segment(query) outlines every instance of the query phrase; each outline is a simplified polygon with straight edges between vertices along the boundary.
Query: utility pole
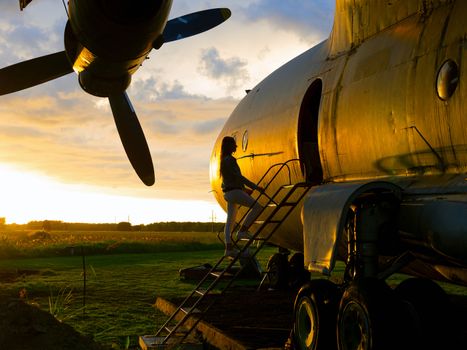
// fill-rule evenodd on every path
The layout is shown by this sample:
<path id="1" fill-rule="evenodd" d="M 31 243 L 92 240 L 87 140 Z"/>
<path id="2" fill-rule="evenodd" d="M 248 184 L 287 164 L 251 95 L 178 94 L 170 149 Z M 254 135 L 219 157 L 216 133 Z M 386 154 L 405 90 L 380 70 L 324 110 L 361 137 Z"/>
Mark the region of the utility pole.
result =
<path id="1" fill-rule="evenodd" d="M 213 234 L 214 230 L 214 223 L 216 219 L 216 214 L 215 216 L 214 210 L 212 210 L 211 217 L 212 226 L 211 227 L 211 231 Z"/>

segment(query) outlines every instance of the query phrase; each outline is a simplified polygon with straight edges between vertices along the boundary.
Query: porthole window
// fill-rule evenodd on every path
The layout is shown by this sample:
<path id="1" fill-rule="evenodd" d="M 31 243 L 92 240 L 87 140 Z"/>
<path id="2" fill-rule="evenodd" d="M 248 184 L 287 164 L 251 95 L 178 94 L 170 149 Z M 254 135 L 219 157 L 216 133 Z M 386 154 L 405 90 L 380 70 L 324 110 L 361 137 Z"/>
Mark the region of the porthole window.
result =
<path id="1" fill-rule="evenodd" d="M 245 152 L 247 150 L 248 144 L 248 130 L 245 130 L 244 134 L 243 132 L 242 143 L 242 150 Z"/>
<path id="2" fill-rule="evenodd" d="M 457 65 L 454 61 L 449 59 L 443 63 L 441 67 L 438 72 L 437 79 L 437 85 L 436 85 L 438 97 L 445 101 L 449 99 L 453 94 L 458 86 L 459 80 L 459 70 Z"/>

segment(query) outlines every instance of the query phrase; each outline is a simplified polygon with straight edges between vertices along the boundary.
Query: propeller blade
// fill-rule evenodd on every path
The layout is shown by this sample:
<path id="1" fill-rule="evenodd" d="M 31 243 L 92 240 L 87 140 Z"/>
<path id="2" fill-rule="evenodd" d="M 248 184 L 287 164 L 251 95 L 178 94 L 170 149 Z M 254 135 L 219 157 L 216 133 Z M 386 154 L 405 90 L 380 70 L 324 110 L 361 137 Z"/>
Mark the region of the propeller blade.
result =
<path id="1" fill-rule="evenodd" d="M 32 0 L 19 0 L 19 2 L 20 10 L 22 11 Z"/>
<path id="2" fill-rule="evenodd" d="M 231 15 L 231 11 L 227 8 L 217 8 L 197 12 L 178 17 L 168 21 L 163 33 L 163 38 L 164 42 L 169 42 L 178 40 L 198 34 L 211 29 L 227 20 Z"/>
<path id="3" fill-rule="evenodd" d="M 126 153 L 132 165 L 139 177 L 145 185 L 150 186 L 154 184 L 155 180 L 154 170 L 150 151 L 140 124 L 126 92 L 109 96 L 109 101 L 117 128 L 119 134 Z"/>
<path id="4" fill-rule="evenodd" d="M 0 69 L 0 95 L 3 95 L 15 92 L 35 86 L 60 77 L 73 72 L 72 67 L 64 50 L 56 53 L 40 57 L 19 63 Z"/>

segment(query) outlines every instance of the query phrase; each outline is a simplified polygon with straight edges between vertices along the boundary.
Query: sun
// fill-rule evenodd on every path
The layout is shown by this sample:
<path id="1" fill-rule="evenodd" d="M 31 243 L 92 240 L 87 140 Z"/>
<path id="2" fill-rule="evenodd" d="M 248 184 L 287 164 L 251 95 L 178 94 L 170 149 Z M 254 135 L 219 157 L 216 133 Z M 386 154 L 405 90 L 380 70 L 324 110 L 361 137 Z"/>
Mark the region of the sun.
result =
<path id="1" fill-rule="evenodd" d="M 63 184 L 50 177 L 32 172 L 25 172 L 4 164 L 0 164 L 0 217 L 5 217 L 7 223 L 23 224 L 35 220 L 57 220 L 67 222 L 103 223 L 129 221 L 133 224 L 147 224 L 155 222 L 174 221 L 195 221 L 209 222 L 214 216 L 218 220 L 225 220 L 225 214 L 216 203 L 198 200 L 176 200 L 112 195 L 107 193 L 102 189 L 80 185 Z"/>

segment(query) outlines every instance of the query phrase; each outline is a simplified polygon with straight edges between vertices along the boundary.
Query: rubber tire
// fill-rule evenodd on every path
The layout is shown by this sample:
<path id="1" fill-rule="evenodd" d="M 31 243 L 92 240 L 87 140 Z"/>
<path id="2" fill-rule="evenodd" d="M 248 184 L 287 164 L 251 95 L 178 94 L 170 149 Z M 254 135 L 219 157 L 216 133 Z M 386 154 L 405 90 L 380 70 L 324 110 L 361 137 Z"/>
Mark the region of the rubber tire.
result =
<path id="1" fill-rule="evenodd" d="M 400 283 L 395 289 L 396 294 L 406 303 L 408 317 L 411 322 L 412 340 L 413 343 L 424 349 L 440 349 L 445 348 L 449 349 L 454 348 L 454 344 L 448 344 L 453 338 L 450 332 L 455 328 L 451 322 L 452 318 L 451 305 L 448 296 L 440 286 L 431 280 L 419 278 L 410 278 Z"/>
<path id="2" fill-rule="evenodd" d="M 301 288 L 296 297 L 294 305 L 294 321 L 293 332 L 294 348 L 301 350 L 333 350 L 337 349 L 337 342 L 335 328 L 337 317 L 337 312 L 340 295 L 337 285 L 325 279 L 317 279 L 309 282 Z"/>
<path id="3" fill-rule="evenodd" d="M 310 280 L 310 272 L 305 269 L 304 264 L 304 257 L 303 253 L 297 252 L 292 255 L 289 260 L 289 282 L 288 280 L 289 286 L 293 289 L 298 289 L 305 283 Z"/>
<path id="4" fill-rule="evenodd" d="M 269 259 L 267 265 L 267 269 L 269 285 L 270 288 L 279 290 L 282 289 L 286 289 L 288 285 L 288 279 L 289 275 L 288 266 L 287 255 L 280 253 L 274 253 Z"/>
<path id="5" fill-rule="evenodd" d="M 344 292 L 340 302 L 337 320 L 337 341 L 339 350 L 387 350 L 400 349 L 396 329 L 396 318 L 399 308 L 400 310 L 395 294 L 385 282 L 372 278 L 361 278 L 351 283 Z"/>

